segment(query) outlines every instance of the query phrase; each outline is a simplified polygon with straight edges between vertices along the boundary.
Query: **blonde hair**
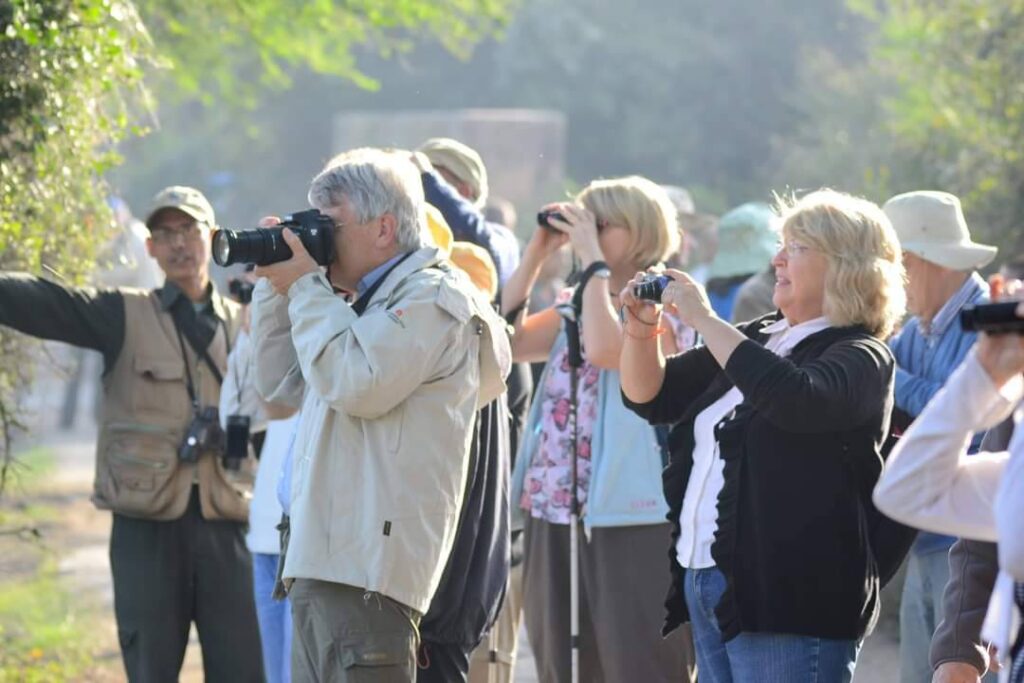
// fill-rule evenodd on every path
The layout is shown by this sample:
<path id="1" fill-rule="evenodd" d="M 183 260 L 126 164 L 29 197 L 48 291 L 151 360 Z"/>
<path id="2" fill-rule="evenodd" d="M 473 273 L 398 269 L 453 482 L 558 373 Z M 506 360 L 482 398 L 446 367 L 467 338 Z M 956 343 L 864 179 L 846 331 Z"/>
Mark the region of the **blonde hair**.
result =
<path id="1" fill-rule="evenodd" d="M 632 238 L 628 258 L 640 267 L 646 267 L 662 261 L 679 249 L 680 239 L 676 210 L 664 189 L 648 179 L 638 176 L 592 181 L 575 199 L 595 215 L 599 221 L 624 225 L 630 233 Z"/>
<path id="2" fill-rule="evenodd" d="M 824 188 L 798 199 L 778 200 L 783 236 L 822 252 L 828 260 L 824 291 L 824 315 L 836 326 L 863 325 L 872 334 L 881 339 L 887 338 L 905 312 L 904 270 L 898 238 L 888 218 L 877 205 L 867 200 Z"/>

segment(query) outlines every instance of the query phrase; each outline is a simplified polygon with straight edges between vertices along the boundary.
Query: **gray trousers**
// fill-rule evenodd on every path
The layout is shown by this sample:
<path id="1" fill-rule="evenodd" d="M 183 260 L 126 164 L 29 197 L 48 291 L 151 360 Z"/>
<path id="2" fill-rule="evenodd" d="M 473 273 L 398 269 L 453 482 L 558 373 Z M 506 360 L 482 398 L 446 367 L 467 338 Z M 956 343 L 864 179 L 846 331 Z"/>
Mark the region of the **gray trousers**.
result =
<path id="1" fill-rule="evenodd" d="M 198 495 L 194 487 L 186 512 L 181 518 L 171 521 L 141 520 L 114 514 L 110 544 L 110 555 L 114 592 L 114 602 L 120 645 L 128 680 L 134 683 L 177 683 L 193 620 L 197 625 L 206 680 L 262 683 L 263 675 L 260 640 L 254 603 L 251 556 L 244 542 L 244 523 L 204 520 L 200 513 Z"/>
<path id="2" fill-rule="evenodd" d="M 348 585 L 309 579 L 295 579 L 289 592 L 293 612 L 292 683 L 413 683 L 416 679 L 416 656 L 420 615 L 414 610 L 383 595 Z"/>
<path id="3" fill-rule="evenodd" d="M 663 603 L 671 580 L 667 552 L 670 541 L 670 525 L 594 528 L 589 542 L 580 528 L 580 681 L 591 683 L 634 681 L 676 683 L 695 680 L 695 658 L 690 629 L 678 629 L 666 640 L 659 635 L 664 619 Z M 561 683 L 570 680 L 570 626 L 569 527 L 529 518 L 525 529 L 524 586 L 524 616 L 541 683 Z"/>

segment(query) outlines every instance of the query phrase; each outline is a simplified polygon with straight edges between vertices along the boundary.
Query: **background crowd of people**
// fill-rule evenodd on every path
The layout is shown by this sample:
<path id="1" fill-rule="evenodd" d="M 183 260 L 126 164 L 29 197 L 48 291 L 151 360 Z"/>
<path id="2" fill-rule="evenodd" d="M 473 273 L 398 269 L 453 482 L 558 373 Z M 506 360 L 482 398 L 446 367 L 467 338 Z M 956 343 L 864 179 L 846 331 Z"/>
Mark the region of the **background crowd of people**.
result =
<path id="1" fill-rule="evenodd" d="M 355 149 L 332 159 L 310 184 L 309 203 L 334 222 L 334 257 L 326 269 L 286 230 L 290 258 L 238 273 L 238 302 L 218 293 L 208 274 L 214 210 L 198 190 L 175 185 L 159 193 L 145 218 L 145 247 L 167 279 L 161 286 L 73 288 L 22 273 L 0 273 L 0 325 L 102 352 L 104 368 L 94 503 L 114 514 L 110 553 L 124 666 L 131 681 L 177 680 L 190 624 L 197 624 L 208 681 L 512 681 L 522 618 L 542 681 L 851 681 L 863 641 L 878 621 L 882 588 L 907 562 L 900 614 L 900 683 L 980 681 L 990 670 L 1024 683 L 1024 444 L 1013 433 L 1024 391 L 1024 336 L 980 334 L 961 328 L 960 312 L 1020 288 L 1017 259 L 990 285 L 978 272 L 995 261 L 996 248 L 972 242 L 958 198 L 944 192 L 914 191 L 878 204 L 823 189 L 771 205 L 750 201 L 717 217 L 699 212 L 686 190 L 636 176 L 591 181 L 574 197 L 542 207 L 547 217 L 519 246 L 513 208 L 490 196 L 481 155 L 457 140 L 433 138 L 414 151 Z M 230 432 L 245 417 L 249 454 L 240 465 L 225 456 L 215 434 Z M 637 295 L 653 274 L 668 276 L 656 297 Z"/>

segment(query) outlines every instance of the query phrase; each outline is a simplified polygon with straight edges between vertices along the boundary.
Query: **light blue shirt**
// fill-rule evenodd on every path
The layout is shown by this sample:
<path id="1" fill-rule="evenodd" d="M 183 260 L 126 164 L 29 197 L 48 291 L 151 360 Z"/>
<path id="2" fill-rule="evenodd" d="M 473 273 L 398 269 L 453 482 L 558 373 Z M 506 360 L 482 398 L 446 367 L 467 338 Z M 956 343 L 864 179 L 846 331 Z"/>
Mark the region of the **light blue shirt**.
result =
<path id="1" fill-rule="evenodd" d="M 942 307 L 929 326 L 925 326 L 918 318 L 912 318 L 890 342 L 897 366 L 895 381 L 895 405 L 915 419 L 962 361 L 978 338 L 976 333 L 962 331 L 959 322 L 960 312 L 965 306 L 988 302 L 988 284 L 976 273 L 972 273 L 960 289 Z"/>
<path id="2" fill-rule="evenodd" d="M 405 256 L 409 252 L 402 252 L 375 268 L 361 278 L 357 284 L 356 296 L 362 296 L 364 292 L 368 289 L 379 279 L 396 263 Z"/>
<path id="3" fill-rule="evenodd" d="M 972 273 L 957 292 L 947 301 L 927 327 L 916 317 L 909 320 L 900 332 L 889 341 L 896 361 L 895 392 L 895 406 L 916 419 L 965 358 L 977 339 L 977 333 L 963 331 L 959 322 L 960 312 L 965 306 L 985 303 L 989 300 L 987 283 L 976 273 Z M 922 531 L 913 547 L 914 553 L 923 554 L 948 549 L 954 538 Z M 976 452 L 984 433 L 977 433 L 972 441 L 971 452 Z"/>

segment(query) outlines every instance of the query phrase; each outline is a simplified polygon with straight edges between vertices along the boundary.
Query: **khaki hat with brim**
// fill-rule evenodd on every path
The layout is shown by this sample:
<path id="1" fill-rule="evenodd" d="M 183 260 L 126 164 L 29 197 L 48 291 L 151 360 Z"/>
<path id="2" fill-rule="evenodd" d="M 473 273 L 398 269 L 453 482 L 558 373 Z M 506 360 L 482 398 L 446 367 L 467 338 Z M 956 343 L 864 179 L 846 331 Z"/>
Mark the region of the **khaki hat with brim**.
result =
<path id="1" fill-rule="evenodd" d="M 917 191 L 897 195 L 886 202 L 883 207 L 899 238 L 902 249 L 923 259 L 949 269 L 964 271 L 982 268 L 994 259 L 998 251 L 997 247 L 974 242 L 971 238 L 963 213 L 960 201 L 955 195 L 934 191 Z"/>
<path id="2" fill-rule="evenodd" d="M 216 226 L 213 208 L 203 194 L 197 189 L 185 186 L 171 186 L 159 191 L 152 201 L 150 210 L 147 215 L 145 222 L 148 228 L 152 220 L 159 212 L 165 209 L 177 209 L 189 215 L 197 221 L 212 227 Z"/>
<path id="3" fill-rule="evenodd" d="M 477 196 L 474 204 L 479 207 L 483 206 L 488 196 L 488 182 L 486 169 L 478 152 L 463 143 L 450 138 L 431 138 L 424 142 L 420 147 L 418 151 L 423 153 L 434 166 L 441 166 L 447 169 L 460 180 L 468 185 L 473 189 Z"/>

